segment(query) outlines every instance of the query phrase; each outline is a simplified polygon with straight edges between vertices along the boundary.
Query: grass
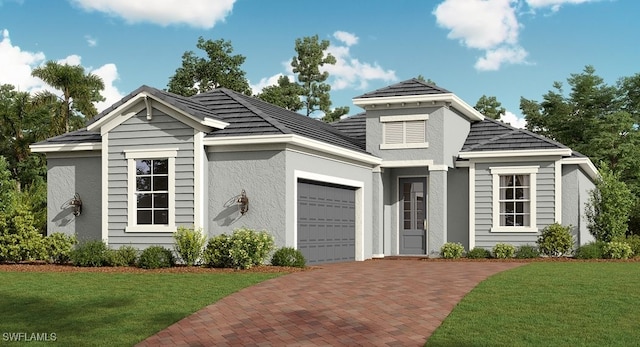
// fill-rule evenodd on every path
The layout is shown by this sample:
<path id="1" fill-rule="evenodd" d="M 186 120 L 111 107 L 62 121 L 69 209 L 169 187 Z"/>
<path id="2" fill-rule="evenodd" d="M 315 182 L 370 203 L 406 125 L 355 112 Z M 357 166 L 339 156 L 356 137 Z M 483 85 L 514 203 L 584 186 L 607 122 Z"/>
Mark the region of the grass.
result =
<path id="1" fill-rule="evenodd" d="M 67 346 L 131 346 L 201 308 L 243 288 L 280 275 L 276 273 L 220 273 L 216 274 L 124 273 L 48 273 L 0 272 L 0 341 L 6 342 L 5 333 L 56 333 L 56 344 Z M 29 346 L 45 345 L 52 342 L 27 342 Z"/>
<path id="2" fill-rule="evenodd" d="M 429 339 L 425 346 L 635 346 L 640 340 L 640 262 L 570 262 L 534 263 L 498 274 L 481 283 L 461 301 Z"/>

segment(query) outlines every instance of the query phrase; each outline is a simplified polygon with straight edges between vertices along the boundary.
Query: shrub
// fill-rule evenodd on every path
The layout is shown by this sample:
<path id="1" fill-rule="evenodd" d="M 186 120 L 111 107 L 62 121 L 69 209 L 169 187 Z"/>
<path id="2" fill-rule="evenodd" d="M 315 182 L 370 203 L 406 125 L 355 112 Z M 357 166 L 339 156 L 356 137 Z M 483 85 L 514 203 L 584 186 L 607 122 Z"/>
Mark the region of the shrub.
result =
<path id="1" fill-rule="evenodd" d="M 464 248 L 461 243 L 446 242 L 441 248 L 440 251 L 443 258 L 448 259 L 456 259 L 461 258 L 464 252 Z"/>
<path id="2" fill-rule="evenodd" d="M 181 226 L 173 235 L 175 242 L 175 250 L 182 260 L 187 266 L 194 266 L 201 258 L 206 241 L 206 236 L 202 234 L 202 229 L 197 230 L 186 228 Z"/>
<path id="3" fill-rule="evenodd" d="M 640 256 L 640 235 L 630 235 L 626 237 L 626 242 L 631 248 L 634 256 Z"/>
<path id="4" fill-rule="evenodd" d="M 274 246 L 274 238 L 265 231 L 257 231 L 245 228 L 241 228 L 235 230 L 231 236 L 223 234 L 210 239 L 204 252 L 204 261 L 206 265 L 213 267 L 231 267 L 241 269 L 246 269 L 264 262 Z"/>
<path id="5" fill-rule="evenodd" d="M 467 258 L 474 259 L 483 259 L 490 258 L 491 254 L 489 250 L 480 247 L 476 247 L 466 253 Z"/>
<path id="6" fill-rule="evenodd" d="M 581 246 L 576 250 L 575 254 L 575 258 L 580 259 L 600 259 L 604 258 L 604 247 L 607 243 L 603 241 L 594 241 L 596 242 L 591 242 Z"/>
<path id="7" fill-rule="evenodd" d="M 570 252 L 573 246 L 573 237 L 570 232 L 571 226 L 563 226 L 557 223 L 555 223 L 545 227 L 538 238 L 537 242 L 541 253 L 553 257 L 559 257 Z"/>
<path id="8" fill-rule="evenodd" d="M 634 254 L 633 253 L 631 247 L 625 242 L 615 241 L 604 244 L 603 250 L 605 257 L 611 259 L 627 259 Z"/>
<path id="9" fill-rule="evenodd" d="M 138 260 L 138 267 L 146 269 L 167 268 L 171 267 L 175 265 L 175 258 L 172 251 L 164 247 L 160 246 L 151 246 L 143 250 Z"/>
<path id="10" fill-rule="evenodd" d="M 515 258 L 520 259 L 528 259 L 537 258 L 540 256 L 540 252 L 535 246 L 529 245 L 523 245 L 519 247 L 518 247 L 515 253 Z"/>
<path id="11" fill-rule="evenodd" d="M 515 247 L 512 245 L 504 243 L 497 243 L 493 248 L 493 253 L 495 257 L 495 258 L 502 259 L 512 258 L 514 256 L 515 252 Z"/>
<path id="12" fill-rule="evenodd" d="M 298 267 L 303 268 L 306 264 L 306 260 L 300 251 L 291 247 L 284 247 L 275 251 L 271 259 L 271 264 L 275 266 L 279 266 Z"/>
<path id="13" fill-rule="evenodd" d="M 35 225 L 34 215 L 29 209 L 26 203 L 22 202 L 8 207 L 8 211 L 4 212 L 0 211 L 0 251 L 0 261 L 8 261 L 17 262 L 27 260 L 45 259 L 46 255 L 46 250 L 43 238 Z"/>
<path id="14" fill-rule="evenodd" d="M 107 253 L 107 264 L 110 266 L 135 266 L 137 261 L 138 254 L 138 250 L 132 246 L 124 245 L 117 249 L 109 249 Z"/>
<path id="15" fill-rule="evenodd" d="M 44 243 L 46 251 L 46 260 L 49 262 L 61 264 L 69 261 L 71 253 L 75 244 L 77 244 L 77 239 L 75 235 L 67 235 L 63 233 L 57 232 L 44 238 Z"/>
<path id="16" fill-rule="evenodd" d="M 94 241 L 88 241 L 79 243 L 75 249 L 71 251 L 70 256 L 71 261 L 74 265 L 84 267 L 98 267 L 106 265 L 108 262 L 108 249 L 106 244 L 101 240 L 96 240 Z"/>

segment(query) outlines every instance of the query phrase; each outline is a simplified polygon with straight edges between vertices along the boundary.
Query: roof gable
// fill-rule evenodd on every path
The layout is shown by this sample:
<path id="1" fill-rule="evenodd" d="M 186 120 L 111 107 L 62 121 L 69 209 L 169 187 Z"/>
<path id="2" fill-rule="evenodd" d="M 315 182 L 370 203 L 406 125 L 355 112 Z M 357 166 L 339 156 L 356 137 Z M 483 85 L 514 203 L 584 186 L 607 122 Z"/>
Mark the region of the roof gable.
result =
<path id="1" fill-rule="evenodd" d="M 562 144 L 526 130 L 515 128 L 502 122 L 492 119 L 486 118 L 482 121 L 471 124 L 470 132 L 460 152 L 480 152 L 516 150 L 550 150 L 559 149 L 564 150 L 569 148 Z"/>

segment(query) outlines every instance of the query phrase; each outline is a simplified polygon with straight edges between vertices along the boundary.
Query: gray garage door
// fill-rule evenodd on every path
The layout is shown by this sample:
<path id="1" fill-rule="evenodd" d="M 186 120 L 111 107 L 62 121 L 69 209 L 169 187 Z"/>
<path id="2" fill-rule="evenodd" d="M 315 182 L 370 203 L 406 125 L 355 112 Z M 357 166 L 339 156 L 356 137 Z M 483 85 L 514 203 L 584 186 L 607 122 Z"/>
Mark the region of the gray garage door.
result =
<path id="1" fill-rule="evenodd" d="M 304 180 L 299 180 L 298 185 L 298 216 L 297 227 L 298 247 L 310 265 L 325 263 L 355 260 L 355 191 L 351 188 Z"/>

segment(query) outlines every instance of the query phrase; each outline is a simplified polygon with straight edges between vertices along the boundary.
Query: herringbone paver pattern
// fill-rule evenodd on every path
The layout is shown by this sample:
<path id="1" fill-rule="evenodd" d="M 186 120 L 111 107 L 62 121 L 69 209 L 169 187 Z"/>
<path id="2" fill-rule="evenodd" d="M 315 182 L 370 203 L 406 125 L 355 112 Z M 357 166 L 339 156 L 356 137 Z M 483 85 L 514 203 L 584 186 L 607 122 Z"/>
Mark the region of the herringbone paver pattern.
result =
<path id="1" fill-rule="evenodd" d="M 239 291 L 199 311 L 141 342 L 139 346 L 387 346 L 422 346 L 460 299 L 481 281 L 493 274 L 522 265 L 514 262 L 436 262 L 409 260 L 376 260 L 325 265 L 319 269 L 285 275 Z"/>

